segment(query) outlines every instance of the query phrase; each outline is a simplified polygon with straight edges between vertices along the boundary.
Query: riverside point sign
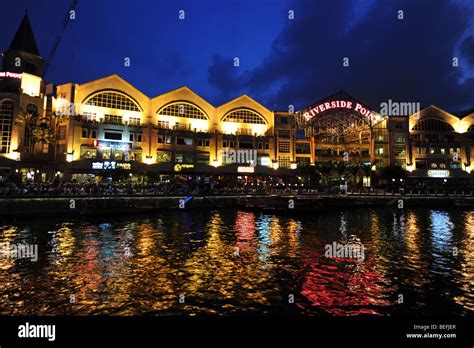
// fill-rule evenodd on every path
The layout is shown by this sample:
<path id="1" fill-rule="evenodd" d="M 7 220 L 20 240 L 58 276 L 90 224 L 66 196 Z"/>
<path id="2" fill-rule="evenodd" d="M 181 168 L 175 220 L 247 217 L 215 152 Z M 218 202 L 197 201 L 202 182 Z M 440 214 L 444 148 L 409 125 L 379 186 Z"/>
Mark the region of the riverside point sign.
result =
<path id="1" fill-rule="evenodd" d="M 22 78 L 22 74 L 21 73 L 5 72 L 0 72 L 0 78 L 13 78 L 20 79 Z"/>
<path id="2" fill-rule="evenodd" d="M 306 120 L 310 120 L 315 116 L 323 112 L 333 109 L 350 109 L 355 111 L 366 117 L 371 118 L 373 117 L 372 111 L 370 109 L 364 108 L 361 104 L 357 103 L 353 103 L 352 101 L 336 100 L 334 101 L 322 103 L 312 108 L 303 114 Z"/>

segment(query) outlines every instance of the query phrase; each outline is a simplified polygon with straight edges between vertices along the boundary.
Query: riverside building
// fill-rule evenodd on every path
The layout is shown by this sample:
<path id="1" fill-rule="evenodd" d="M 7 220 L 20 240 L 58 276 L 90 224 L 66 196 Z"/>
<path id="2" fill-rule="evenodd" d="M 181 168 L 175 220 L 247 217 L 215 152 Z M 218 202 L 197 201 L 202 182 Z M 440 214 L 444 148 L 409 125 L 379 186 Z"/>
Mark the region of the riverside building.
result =
<path id="1" fill-rule="evenodd" d="M 451 113 L 431 104 L 410 115 L 385 115 L 344 92 L 340 91 L 294 113 L 270 110 L 248 95 L 242 95 L 221 105 L 213 105 L 185 86 L 154 97 L 148 96 L 116 74 L 83 83 L 45 84 L 42 75 L 43 59 L 39 53 L 29 20 L 26 14 L 3 58 L 3 68 L 0 74 L 0 171 L 3 179 L 13 172 L 21 174 L 23 180 L 45 181 L 58 177 L 80 181 L 120 171 L 136 176 L 154 172 L 157 176 L 184 175 L 192 178 L 229 175 L 248 176 L 300 177 L 313 166 L 351 165 L 355 168 L 353 182 L 370 187 L 372 175 L 389 166 L 396 166 L 405 170 L 411 178 L 471 178 L 471 166 L 474 138 L 474 111 Z"/>

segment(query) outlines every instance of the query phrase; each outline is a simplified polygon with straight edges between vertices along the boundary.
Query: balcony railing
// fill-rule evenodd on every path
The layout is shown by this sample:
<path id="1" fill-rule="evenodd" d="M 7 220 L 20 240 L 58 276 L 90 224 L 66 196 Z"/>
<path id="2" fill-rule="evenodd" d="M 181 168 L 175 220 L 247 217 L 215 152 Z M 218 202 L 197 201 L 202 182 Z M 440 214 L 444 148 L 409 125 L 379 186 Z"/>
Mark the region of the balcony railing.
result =
<path id="1" fill-rule="evenodd" d="M 130 122 L 128 121 L 119 120 L 115 119 L 108 119 L 102 118 L 98 120 L 94 118 L 94 119 L 87 116 L 81 115 L 75 115 L 74 117 L 76 121 L 81 122 L 93 123 L 100 124 L 108 124 L 123 125 L 134 126 L 138 126 L 140 127 L 145 125 L 140 122 L 141 121 L 135 121 L 135 120 Z"/>

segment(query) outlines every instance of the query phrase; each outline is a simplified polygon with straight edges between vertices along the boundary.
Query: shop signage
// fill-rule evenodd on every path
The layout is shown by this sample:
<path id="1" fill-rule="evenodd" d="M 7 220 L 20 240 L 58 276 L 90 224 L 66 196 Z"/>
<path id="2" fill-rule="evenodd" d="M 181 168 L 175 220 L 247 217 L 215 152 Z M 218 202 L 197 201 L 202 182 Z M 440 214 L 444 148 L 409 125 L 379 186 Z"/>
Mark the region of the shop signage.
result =
<path id="1" fill-rule="evenodd" d="M 92 169 L 99 169 L 103 170 L 110 169 L 114 169 L 112 170 L 118 169 L 131 170 L 131 164 L 129 163 L 124 163 L 120 162 L 118 163 L 114 161 L 106 161 L 102 162 L 92 162 Z"/>
<path id="2" fill-rule="evenodd" d="M 5 78 L 5 77 L 9 78 L 13 78 L 20 79 L 22 78 L 22 74 L 20 73 L 4 72 L 0 72 L 0 78 Z"/>
<path id="3" fill-rule="evenodd" d="M 237 172 L 240 173 L 254 173 L 255 169 L 254 167 L 239 166 L 237 169 Z"/>
<path id="4" fill-rule="evenodd" d="M 174 171 L 179 172 L 183 169 L 189 169 L 194 168 L 194 165 L 192 164 L 175 164 L 174 167 Z"/>
<path id="5" fill-rule="evenodd" d="M 261 165 L 264 166 L 271 166 L 271 161 L 270 157 L 261 157 L 260 160 Z"/>
<path id="6" fill-rule="evenodd" d="M 350 109 L 355 111 L 366 117 L 372 117 L 372 110 L 365 108 L 359 103 L 353 103 L 352 101 L 336 100 L 338 101 L 325 102 L 313 107 L 308 111 L 303 114 L 306 120 L 310 120 L 315 116 L 319 114 L 328 110 L 335 109 Z"/>
<path id="7" fill-rule="evenodd" d="M 428 170 L 428 175 L 429 177 L 438 178 L 443 178 L 451 176 L 449 170 Z"/>
<path id="8" fill-rule="evenodd" d="M 131 143 L 121 142 L 102 141 L 99 141 L 98 143 L 99 147 L 104 148 L 116 148 L 124 150 L 128 150 L 132 145 Z"/>

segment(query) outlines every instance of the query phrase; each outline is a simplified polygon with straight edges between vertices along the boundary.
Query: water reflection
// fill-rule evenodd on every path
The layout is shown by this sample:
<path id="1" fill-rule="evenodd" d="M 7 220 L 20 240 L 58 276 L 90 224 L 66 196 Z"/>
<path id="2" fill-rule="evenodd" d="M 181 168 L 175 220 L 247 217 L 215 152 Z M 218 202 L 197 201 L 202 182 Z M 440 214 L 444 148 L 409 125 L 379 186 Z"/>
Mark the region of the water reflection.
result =
<path id="1" fill-rule="evenodd" d="M 270 313 L 326 315 L 393 315 L 411 313 L 451 313 L 464 314 L 474 309 L 473 269 L 474 211 L 422 210 L 409 211 L 352 209 L 345 211 L 328 212 L 323 215 L 281 216 L 244 211 L 170 212 L 156 215 L 94 219 L 19 221 L 4 222 L 0 229 L 0 243 L 36 243 L 40 246 L 38 262 L 0 258 L 0 313 L 13 315 L 32 314 L 51 315 L 62 314 L 163 315 L 211 313 L 221 315 L 247 313 Z M 364 261 L 347 258 L 329 258 L 325 256 L 325 244 L 343 243 L 357 239 L 365 248 Z M 406 301 L 397 303 L 401 293 Z"/>

